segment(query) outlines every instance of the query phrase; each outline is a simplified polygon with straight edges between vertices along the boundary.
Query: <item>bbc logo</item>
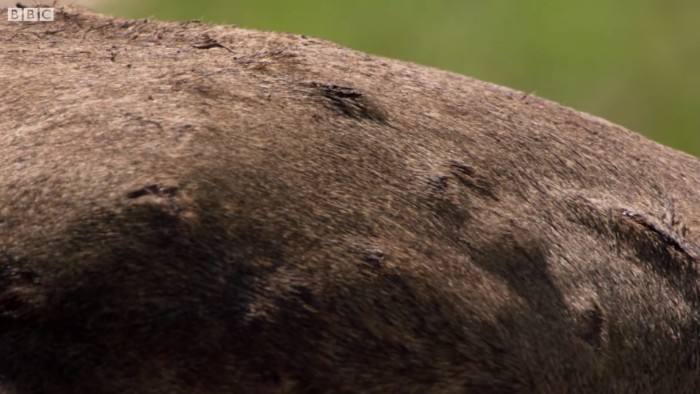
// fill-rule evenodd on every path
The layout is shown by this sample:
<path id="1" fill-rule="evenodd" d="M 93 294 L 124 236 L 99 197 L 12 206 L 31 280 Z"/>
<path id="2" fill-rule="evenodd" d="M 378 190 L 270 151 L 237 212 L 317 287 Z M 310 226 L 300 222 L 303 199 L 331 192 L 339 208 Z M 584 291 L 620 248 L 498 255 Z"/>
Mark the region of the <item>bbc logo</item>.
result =
<path id="1" fill-rule="evenodd" d="M 25 7 L 23 8 L 7 8 L 7 20 L 15 22 L 39 22 L 54 21 L 54 8 L 35 8 Z"/>

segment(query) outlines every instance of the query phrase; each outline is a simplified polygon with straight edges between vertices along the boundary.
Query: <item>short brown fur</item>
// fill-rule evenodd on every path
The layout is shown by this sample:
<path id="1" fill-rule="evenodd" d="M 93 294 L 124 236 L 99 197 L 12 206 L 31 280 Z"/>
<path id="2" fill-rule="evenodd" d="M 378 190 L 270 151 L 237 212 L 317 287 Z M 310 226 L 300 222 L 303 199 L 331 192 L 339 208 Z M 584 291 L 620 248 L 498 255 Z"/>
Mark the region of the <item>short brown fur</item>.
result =
<path id="1" fill-rule="evenodd" d="M 110 18 L 74 8 L 62 8 L 53 23 L 0 23 L 0 393 L 43 393 L 426 392 L 700 392 L 699 356 L 700 162 L 605 121 L 523 93 L 442 71 L 364 54 L 319 39 L 195 23 L 171 23 Z"/>

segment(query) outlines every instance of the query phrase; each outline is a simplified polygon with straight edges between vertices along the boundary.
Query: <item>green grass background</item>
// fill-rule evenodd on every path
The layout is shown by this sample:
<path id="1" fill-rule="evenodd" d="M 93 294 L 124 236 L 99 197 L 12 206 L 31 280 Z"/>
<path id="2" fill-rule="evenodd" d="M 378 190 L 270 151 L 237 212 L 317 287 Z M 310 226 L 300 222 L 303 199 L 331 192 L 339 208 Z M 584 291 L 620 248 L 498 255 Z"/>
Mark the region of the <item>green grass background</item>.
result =
<path id="1" fill-rule="evenodd" d="M 437 67 L 529 92 L 608 119 L 678 149 L 700 156 L 700 5 L 700 1 L 682 0 L 589 0 L 585 1 L 529 0 L 215 0 L 190 1 L 142 0 L 121 2 L 103 6 L 101 11 L 123 16 L 175 20 L 201 19 L 208 22 L 233 24 L 244 27 L 304 34 L 325 38 L 362 51 Z"/>

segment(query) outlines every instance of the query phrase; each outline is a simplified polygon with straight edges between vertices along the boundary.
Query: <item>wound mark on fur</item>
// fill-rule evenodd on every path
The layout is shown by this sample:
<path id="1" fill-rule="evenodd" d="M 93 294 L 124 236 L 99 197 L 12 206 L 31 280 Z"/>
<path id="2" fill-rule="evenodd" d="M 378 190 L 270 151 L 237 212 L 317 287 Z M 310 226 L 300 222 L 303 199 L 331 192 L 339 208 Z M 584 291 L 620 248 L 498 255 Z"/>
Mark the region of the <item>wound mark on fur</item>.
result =
<path id="1" fill-rule="evenodd" d="M 389 254 L 372 242 L 360 241 L 358 242 L 353 242 L 347 250 L 353 261 L 357 261 L 357 266 L 359 269 L 373 271 L 384 268 L 384 264 L 389 257 Z"/>
<path id="2" fill-rule="evenodd" d="M 437 174 L 429 177 L 427 181 L 431 188 L 441 192 L 447 190 L 449 177 L 445 175 L 441 174 Z"/>
<path id="3" fill-rule="evenodd" d="M 342 115 L 357 120 L 369 120 L 381 123 L 387 123 L 386 117 L 382 110 L 368 99 L 365 94 L 353 88 L 330 84 L 317 83 L 315 82 L 310 84 L 313 88 L 317 89 L 326 100 L 330 108 Z"/>
<path id="4" fill-rule="evenodd" d="M 427 186 L 427 192 L 422 199 L 423 203 L 441 217 L 444 228 L 450 231 L 462 232 L 471 217 L 471 207 L 475 206 L 474 198 L 486 198 L 496 201 L 500 201 L 495 192 L 492 183 L 488 181 L 486 176 L 482 175 L 479 170 L 470 165 L 458 160 L 448 160 L 443 163 L 438 172 L 428 175 L 426 180 Z M 458 234 L 450 235 L 459 238 Z"/>
<path id="5" fill-rule="evenodd" d="M 475 168 L 465 163 L 455 160 L 449 160 L 447 163 L 451 173 L 461 184 L 471 189 L 476 191 L 480 194 L 494 200 L 499 200 L 493 191 L 493 187 L 487 179 L 479 174 Z M 446 180 L 440 180 L 440 183 L 446 183 Z"/>
<path id="6" fill-rule="evenodd" d="M 360 266 L 364 268 L 376 269 L 381 268 L 384 262 L 388 257 L 386 253 L 380 249 L 376 248 L 368 248 L 361 251 L 361 255 L 360 257 L 362 262 Z"/>
<path id="7" fill-rule="evenodd" d="M 192 45 L 193 48 L 200 49 L 204 49 L 221 48 L 226 50 L 229 52 L 233 53 L 233 50 L 217 41 L 217 40 L 211 37 L 207 34 L 202 35 L 202 41 L 198 43 Z"/>
<path id="8" fill-rule="evenodd" d="M 698 247 L 670 229 L 665 228 L 652 216 L 640 213 L 627 208 L 611 207 L 603 201 L 589 199 L 578 193 L 569 198 L 567 202 L 570 208 L 570 220 L 577 222 L 593 230 L 601 236 L 601 243 L 610 245 L 619 254 L 628 254 L 635 257 L 634 262 L 646 270 L 650 270 L 666 280 L 675 288 L 681 291 L 685 299 L 693 306 L 697 303 L 698 280 L 700 275 L 697 265 L 700 258 Z"/>
<path id="9" fill-rule="evenodd" d="M 619 219 L 620 224 L 626 225 L 637 226 L 644 232 L 652 235 L 662 245 L 679 253 L 689 259 L 694 260 L 700 259 L 700 252 L 692 245 L 683 243 L 672 233 L 664 229 L 645 216 L 627 209 L 621 208 L 612 210 Z"/>
<path id="10" fill-rule="evenodd" d="M 177 216 L 181 214 L 183 208 L 177 200 L 180 195 L 180 187 L 176 186 L 165 186 L 156 184 L 152 184 L 127 193 L 126 197 L 130 200 L 136 200 L 140 203 L 143 203 L 160 207 L 158 211 L 166 215 L 173 216 Z"/>
<path id="11" fill-rule="evenodd" d="M 603 201 L 590 199 L 578 193 L 568 198 L 567 204 L 571 207 L 569 219 L 587 226 L 594 230 L 608 239 L 615 239 L 618 245 L 625 245 L 635 253 L 639 258 L 657 263 L 664 261 L 675 261 L 676 269 L 690 268 L 694 266 L 691 262 L 700 260 L 700 252 L 697 246 L 683 239 L 682 235 L 677 233 L 670 228 L 666 228 L 652 217 L 632 210 L 628 208 L 616 207 L 611 207 Z M 678 219 L 674 217 L 674 224 L 681 224 Z"/>
<path id="12" fill-rule="evenodd" d="M 285 48 L 272 48 L 259 51 L 251 55 L 239 56 L 234 56 L 234 60 L 239 64 L 251 70 L 266 71 L 273 71 L 277 69 L 282 72 L 288 72 L 289 69 L 303 64 L 303 60 L 295 53 L 289 51 Z"/>
<path id="13" fill-rule="evenodd" d="M 127 198 L 132 199 L 136 199 L 148 195 L 153 195 L 170 198 L 174 197 L 179 193 L 179 188 L 174 186 L 162 187 L 156 184 L 152 184 L 131 192 L 127 193 Z"/>

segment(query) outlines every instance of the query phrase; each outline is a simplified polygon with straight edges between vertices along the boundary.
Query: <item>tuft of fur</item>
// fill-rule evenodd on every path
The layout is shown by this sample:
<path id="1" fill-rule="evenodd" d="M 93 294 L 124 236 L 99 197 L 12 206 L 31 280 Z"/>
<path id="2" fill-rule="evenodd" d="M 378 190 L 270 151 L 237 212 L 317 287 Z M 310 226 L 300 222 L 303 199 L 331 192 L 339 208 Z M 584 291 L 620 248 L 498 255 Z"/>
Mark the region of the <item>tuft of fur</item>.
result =
<path id="1" fill-rule="evenodd" d="M 19 394 L 39 393 L 428 392 L 456 393 L 663 392 L 699 392 L 700 161 L 605 121 L 536 97 L 451 73 L 356 52 L 316 38 L 201 24 L 118 19 L 68 7 L 57 9 L 54 23 L 0 23 L 0 392 Z"/>

